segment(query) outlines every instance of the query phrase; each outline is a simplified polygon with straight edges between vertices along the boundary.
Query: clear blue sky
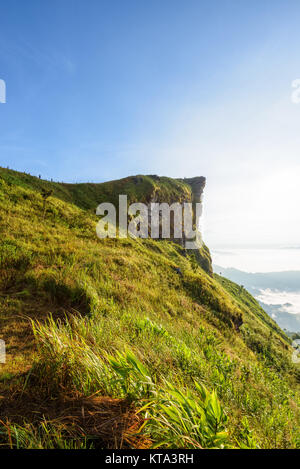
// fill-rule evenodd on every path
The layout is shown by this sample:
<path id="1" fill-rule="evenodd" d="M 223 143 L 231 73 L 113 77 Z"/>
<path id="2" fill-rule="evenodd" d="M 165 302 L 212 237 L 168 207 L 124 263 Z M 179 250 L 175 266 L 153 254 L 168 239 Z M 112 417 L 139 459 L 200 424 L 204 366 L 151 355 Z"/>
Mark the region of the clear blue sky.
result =
<path id="1" fill-rule="evenodd" d="M 294 0 L 49 0 L 12 0 L 1 3 L 0 56 L 0 78 L 5 80 L 7 88 L 7 104 L 0 104 L 0 165 L 58 180 L 70 181 L 101 181 L 142 173 L 166 175 L 177 177 L 201 175 L 207 176 L 207 235 L 212 243 L 232 242 L 295 242 L 300 239 L 299 216 L 295 221 L 296 209 L 299 205 L 298 187 L 300 144 L 300 105 L 291 104 L 291 81 L 300 77 L 300 1 Z M 295 224 L 288 234 L 279 225 L 284 223 Z M 286 205 L 292 198 L 293 205 L 286 214 Z M 257 220 L 258 209 L 262 205 L 262 212 Z M 240 221 L 238 230 L 235 224 L 238 216 Z"/>

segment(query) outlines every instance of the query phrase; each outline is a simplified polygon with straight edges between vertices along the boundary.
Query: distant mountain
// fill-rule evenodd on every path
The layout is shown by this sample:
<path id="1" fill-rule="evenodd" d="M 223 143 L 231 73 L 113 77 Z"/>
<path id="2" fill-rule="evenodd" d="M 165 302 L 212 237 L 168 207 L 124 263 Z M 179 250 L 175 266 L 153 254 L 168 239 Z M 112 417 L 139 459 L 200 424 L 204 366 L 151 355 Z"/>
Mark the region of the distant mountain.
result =
<path id="1" fill-rule="evenodd" d="M 224 268 L 214 264 L 214 271 L 219 274 L 220 273 L 231 280 L 237 283 L 241 283 L 251 291 L 256 292 L 257 290 L 269 288 L 273 290 L 289 291 L 292 292 L 300 291 L 300 271 L 269 272 L 267 273 L 249 273 L 233 268 Z"/>
<path id="2" fill-rule="evenodd" d="M 296 332 L 300 332 L 300 314 L 293 314 L 283 310 L 284 306 L 288 306 L 288 304 L 284 305 L 270 305 L 260 302 L 264 310 L 276 321 L 280 327 L 289 331 Z"/>
<path id="3" fill-rule="evenodd" d="M 269 272 L 267 273 L 252 273 L 244 272 L 234 268 L 224 268 L 215 264 L 213 267 L 215 272 L 222 275 L 230 280 L 242 285 L 252 294 L 257 298 L 261 293 L 261 291 L 269 289 L 273 291 L 290 292 L 300 292 L 300 271 Z M 263 308 L 278 324 L 282 328 L 294 332 L 300 332 L 300 314 L 294 314 L 286 311 L 286 308 L 292 305 L 286 303 L 282 304 L 267 304 L 261 301 L 260 303 Z"/>

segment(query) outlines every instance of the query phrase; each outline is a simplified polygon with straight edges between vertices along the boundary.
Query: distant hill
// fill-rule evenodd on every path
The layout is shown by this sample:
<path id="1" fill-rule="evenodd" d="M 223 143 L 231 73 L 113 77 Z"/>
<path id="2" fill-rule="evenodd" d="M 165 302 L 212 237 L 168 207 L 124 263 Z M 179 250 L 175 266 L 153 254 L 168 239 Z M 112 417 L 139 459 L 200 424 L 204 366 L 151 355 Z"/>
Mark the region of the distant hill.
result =
<path id="1" fill-rule="evenodd" d="M 214 264 L 214 271 L 219 273 L 220 271 L 225 276 L 238 283 L 243 283 L 246 287 L 255 293 L 258 289 L 264 289 L 268 288 L 288 291 L 300 291 L 300 271 L 269 272 L 265 273 L 249 273 L 233 268 L 224 268 Z"/>
<path id="2" fill-rule="evenodd" d="M 262 290 L 268 289 L 289 292 L 300 292 L 300 271 L 291 271 L 262 273 L 247 273 L 234 268 L 225 268 L 215 265 L 213 265 L 215 272 L 222 272 L 222 275 L 231 280 L 245 287 L 250 292 L 255 296 L 259 296 Z M 267 313 L 278 323 L 280 327 L 289 331 L 296 332 L 300 332 L 300 310 L 298 315 L 285 311 L 286 304 L 277 304 L 271 305 L 261 302 L 260 303 Z"/>

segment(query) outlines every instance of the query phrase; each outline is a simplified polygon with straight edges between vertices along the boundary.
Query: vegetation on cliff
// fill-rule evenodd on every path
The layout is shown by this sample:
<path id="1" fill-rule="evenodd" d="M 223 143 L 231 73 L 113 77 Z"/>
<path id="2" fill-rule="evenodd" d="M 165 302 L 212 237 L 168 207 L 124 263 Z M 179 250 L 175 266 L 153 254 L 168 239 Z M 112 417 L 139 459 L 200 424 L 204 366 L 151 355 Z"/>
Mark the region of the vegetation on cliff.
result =
<path id="1" fill-rule="evenodd" d="M 131 200 L 148 201 L 155 190 L 169 201 L 191 196 L 191 188 L 187 182 L 152 176 L 139 176 L 102 184 L 65 184 L 53 183 L 5 169 L 0 170 L 0 338 L 6 340 L 7 364 L 0 364 L 0 445 L 14 448 L 163 447 L 216 448 L 231 447 L 254 448 L 300 448 L 299 371 L 291 361 L 290 341 L 247 291 L 232 282 L 209 272 L 210 260 L 209 251 L 205 246 L 206 266 L 176 243 L 147 239 L 97 239 L 95 232 L 96 223 L 95 208 L 100 202 L 125 192 Z M 45 201 L 43 190 L 51 193 Z"/>

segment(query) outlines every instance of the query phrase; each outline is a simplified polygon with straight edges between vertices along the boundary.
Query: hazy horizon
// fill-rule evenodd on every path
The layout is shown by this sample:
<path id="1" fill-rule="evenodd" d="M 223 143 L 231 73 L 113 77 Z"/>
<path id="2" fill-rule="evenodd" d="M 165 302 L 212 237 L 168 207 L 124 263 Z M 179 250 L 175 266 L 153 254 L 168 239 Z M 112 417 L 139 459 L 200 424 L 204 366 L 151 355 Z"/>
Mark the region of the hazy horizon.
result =
<path id="1" fill-rule="evenodd" d="M 254 273 L 289 272 L 291 271 L 300 272 L 300 248 L 282 247 L 265 247 L 261 246 L 241 247 L 228 246 L 221 248 L 210 247 L 213 263 L 214 264 L 223 268 L 234 268 L 243 272 Z"/>

